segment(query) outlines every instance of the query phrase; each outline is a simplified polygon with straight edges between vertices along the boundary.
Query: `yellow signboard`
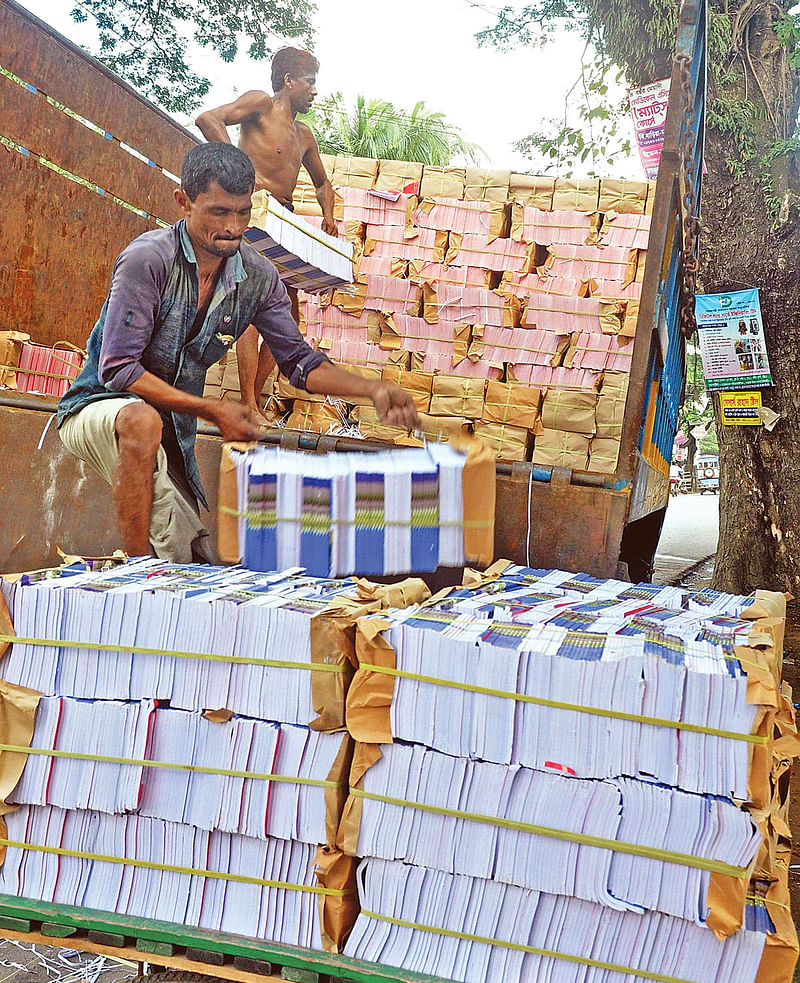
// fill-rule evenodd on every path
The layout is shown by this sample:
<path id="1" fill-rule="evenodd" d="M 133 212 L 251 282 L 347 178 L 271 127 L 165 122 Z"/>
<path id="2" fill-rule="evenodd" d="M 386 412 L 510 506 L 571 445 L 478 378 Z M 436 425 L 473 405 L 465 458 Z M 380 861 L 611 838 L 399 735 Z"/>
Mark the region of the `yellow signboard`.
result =
<path id="1" fill-rule="evenodd" d="M 750 425 L 761 426 L 763 422 L 758 412 L 762 404 L 760 391 L 737 391 L 735 392 L 720 392 L 719 395 L 722 424 L 727 425 Z"/>

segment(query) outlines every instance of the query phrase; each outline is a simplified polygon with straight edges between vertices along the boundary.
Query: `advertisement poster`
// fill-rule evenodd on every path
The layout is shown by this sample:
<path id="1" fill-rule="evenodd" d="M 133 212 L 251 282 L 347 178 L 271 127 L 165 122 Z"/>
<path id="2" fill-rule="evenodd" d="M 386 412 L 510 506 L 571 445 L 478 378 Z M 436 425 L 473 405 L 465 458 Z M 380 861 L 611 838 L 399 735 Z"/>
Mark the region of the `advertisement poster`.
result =
<path id="1" fill-rule="evenodd" d="M 762 426 L 763 422 L 760 412 L 762 405 L 762 400 L 760 390 L 748 391 L 720 392 L 719 396 L 722 425 L 749 425 Z"/>
<path id="2" fill-rule="evenodd" d="M 629 90 L 629 104 L 641 160 L 647 179 L 656 180 L 664 137 L 664 132 L 670 87 L 669 78 L 638 89 Z"/>
<path id="3" fill-rule="evenodd" d="M 773 384 L 769 366 L 757 288 L 722 294 L 697 295 L 695 303 L 696 316 L 706 388 L 710 391 L 769 387 Z"/>

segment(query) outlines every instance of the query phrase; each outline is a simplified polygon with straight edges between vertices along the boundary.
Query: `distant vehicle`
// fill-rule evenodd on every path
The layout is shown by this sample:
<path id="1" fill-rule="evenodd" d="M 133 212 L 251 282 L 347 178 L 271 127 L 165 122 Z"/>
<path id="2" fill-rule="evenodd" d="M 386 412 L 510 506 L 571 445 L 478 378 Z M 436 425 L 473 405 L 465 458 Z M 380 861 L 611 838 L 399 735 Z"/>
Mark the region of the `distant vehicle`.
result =
<path id="1" fill-rule="evenodd" d="M 707 492 L 714 494 L 718 494 L 719 488 L 719 463 L 718 456 L 714 455 L 702 455 L 695 460 L 695 474 L 699 490 L 701 495 Z"/>

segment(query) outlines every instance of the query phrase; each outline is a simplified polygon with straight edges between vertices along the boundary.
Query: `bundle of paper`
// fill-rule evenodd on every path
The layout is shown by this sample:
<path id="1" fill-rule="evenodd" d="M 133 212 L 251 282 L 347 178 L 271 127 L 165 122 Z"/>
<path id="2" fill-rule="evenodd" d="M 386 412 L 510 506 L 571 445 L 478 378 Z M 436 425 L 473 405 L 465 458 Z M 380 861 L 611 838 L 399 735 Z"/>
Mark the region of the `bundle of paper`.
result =
<path id="1" fill-rule="evenodd" d="M 419 194 L 420 186 L 423 170 L 423 164 L 413 162 L 379 159 L 378 164 L 378 175 L 375 185 L 375 190 L 394 192 L 402 192 L 414 195 Z"/>
<path id="2" fill-rule="evenodd" d="M 515 426 L 507 423 L 487 422 L 475 422 L 473 432 L 491 448 L 498 460 L 505 461 L 529 461 L 533 437 L 531 430 L 521 426 Z"/>
<path id="3" fill-rule="evenodd" d="M 617 389 L 604 385 L 598 397 L 595 418 L 595 434 L 597 438 L 621 440 L 625 406 L 627 395 L 627 388 Z"/>
<path id="4" fill-rule="evenodd" d="M 316 845 L 325 829 L 325 790 L 342 779 L 334 770 L 344 745 L 342 735 L 317 733 L 305 727 L 221 714 L 156 707 L 154 701 L 123 703 L 111 700 L 88 701 L 62 697 L 43 697 L 38 703 L 29 759 L 9 802 L 35 806 L 54 805 L 66 810 L 85 809 L 114 814 L 136 812 L 141 816 L 258 838 L 277 837 Z M 48 756 L 55 749 L 61 756 Z"/>
<path id="5" fill-rule="evenodd" d="M 31 339 L 29 334 L 23 332 L 8 330 L 0 331 L 0 387 L 17 388 L 16 375 L 15 370 L 18 366 L 23 344 Z"/>
<path id="6" fill-rule="evenodd" d="M 436 374 L 452 374 L 457 369 L 458 376 L 468 379 L 492 380 L 501 380 L 503 373 L 502 359 L 494 360 L 482 356 L 482 340 L 476 344 L 475 337 L 482 331 L 481 326 L 475 325 L 472 330 L 473 336 L 469 351 L 469 357 L 458 362 L 456 367 L 453 363 L 453 355 L 442 352 L 433 352 L 429 351 L 412 353 L 411 369 Z"/>
<path id="7" fill-rule="evenodd" d="M 403 370 L 398 367 L 387 365 L 382 372 L 382 378 L 386 381 L 391 382 L 402 387 L 411 397 L 416 410 L 420 413 L 425 413 L 429 411 L 433 380 L 433 374 L 420 371 L 408 370 Z"/>
<path id="8" fill-rule="evenodd" d="M 592 178 L 582 179 L 557 178 L 554 185 L 552 209 L 556 211 L 568 210 L 592 213 L 598 211 L 599 205 L 600 181 Z"/>
<path id="9" fill-rule="evenodd" d="M 442 263 L 413 260 L 408 263 L 408 278 L 420 284 L 427 282 L 436 285 L 440 283 L 449 285 L 481 287 L 487 289 L 491 286 L 492 278 L 491 271 L 476 267 L 462 266 L 447 267 Z"/>
<path id="10" fill-rule="evenodd" d="M 419 260 L 440 262 L 444 260 L 447 249 L 448 235 L 447 231 L 413 227 L 406 229 L 396 226 L 367 225 L 365 234 L 364 255 L 406 260 Z"/>
<path id="11" fill-rule="evenodd" d="M 60 343 L 60 346 L 49 347 L 24 340 L 19 347 L 18 369 L 16 373 L 16 387 L 19 392 L 34 393 L 61 398 L 65 394 L 71 383 L 78 375 L 85 359 L 85 352 L 68 343 Z M 4 370 L 8 375 L 8 367 Z"/>
<path id="12" fill-rule="evenodd" d="M 341 401 L 337 401 L 326 398 L 322 400 L 314 400 L 296 399 L 286 423 L 287 429 L 301 430 L 325 434 L 342 427 L 346 421 L 346 405 Z"/>
<path id="13" fill-rule="evenodd" d="M 385 277 L 391 277 L 406 278 L 408 267 L 408 261 L 403 259 L 395 259 L 388 256 L 380 256 L 376 255 L 366 256 L 361 255 L 358 261 L 357 270 L 358 275 L 370 274 Z"/>
<path id="14" fill-rule="evenodd" d="M 561 364 L 563 355 L 569 346 L 570 338 L 569 333 L 559 334 L 549 331 L 523 327 L 517 328 L 496 327 L 489 325 L 482 329 L 483 354 L 494 362 L 512 362 L 518 365 L 523 364 L 546 365 L 553 366 Z"/>
<path id="15" fill-rule="evenodd" d="M 434 571 L 439 565 L 456 566 L 464 564 L 463 478 L 466 456 L 449 447 L 435 445 L 422 449 L 401 449 L 371 454 L 336 454 L 321 456 L 262 447 L 236 456 L 239 496 L 247 503 L 243 535 L 246 566 L 255 570 L 276 570 L 299 565 L 320 576 L 352 573 L 381 575 L 414 571 Z"/>
<path id="16" fill-rule="evenodd" d="M 366 274 L 366 293 L 363 306 L 368 310 L 386 312 L 393 312 L 415 316 L 421 312 L 422 300 L 422 288 L 412 281 L 395 277 L 377 276 Z"/>
<path id="17" fill-rule="evenodd" d="M 575 332 L 617 334 L 621 331 L 626 308 L 624 301 L 592 296 L 563 296 L 556 293 L 535 292 L 530 294 L 526 302 L 521 324 L 527 327 L 541 329 L 563 335 Z"/>
<path id="18" fill-rule="evenodd" d="M 592 295 L 588 282 L 576 277 L 559 277 L 549 275 L 547 269 L 530 273 L 516 273 L 508 271 L 504 272 L 498 290 L 503 293 L 512 295 L 522 299 L 527 299 L 533 294 L 549 294 L 576 297 L 584 297 Z"/>
<path id="19" fill-rule="evenodd" d="M 502 272 L 509 270 L 519 272 L 526 272 L 530 269 L 531 257 L 529 249 L 525 244 L 516 242 L 512 239 L 492 238 L 484 233 L 451 233 L 445 260 L 447 266 L 469 266 Z"/>
<path id="20" fill-rule="evenodd" d="M 648 181 L 634 181 L 610 178 L 602 178 L 600 183 L 599 210 L 604 213 L 617 213 L 644 214 L 648 195 Z"/>
<path id="21" fill-rule="evenodd" d="M 387 350 L 365 340 L 334 340 L 323 348 L 331 359 L 346 368 L 363 368 L 374 369 L 378 378 L 385 364 L 397 364 L 404 368 L 408 368 L 409 353 L 402 350 Z M 376 323 L 380 326 L 380 316 Z"/>
<path id="22" fill-rule="evenodd" d="M 465 186 L 465 199 L 477 201 L 490 201 L 498 203 L 505 203 L 508 199 L 511 170 L 497 170 L 469 167 L 466 169 Z"/>
<path id="23" fill-rule="evenodd" d="M 598 396 L 593 392 L 548 391 L 544 397 L 541 414 L 544 427 L 551 430 L 559 430 L 589 435 L 595 434 L 595 414 Z"/>
<path id="24" fill-rule="evenodd" d="M 18 640 L 4 657 L 3 676 L 10 683 L 50 695 L 95 699 L 169 700 L 172 707 L 191 710 L 224 706 L 233 712 L 264 719 L 305 725 L 326 708 L 312 693 L 322 674 L 310 671 L 322 657 L 313 646 L 314 616 L 326 617 L 341 596 L 357 594 L 353 582 L 329 582 L 291 574 L 256 575 L 241 569 L 172 565 L 153 559 L 132 562 L 117 570 L 20 582 L 9 597 Z"/>
<path id="25" fill-rule="evenodd" d="M 498 292 L 480 287 L 465 286 L 426 282 L 423 287 L 424 309 L 425 320 L 434 325 L 440 320 L 460 323 L 490 325 L 498 327 L 515 327 L 519 322 L 519 307 L 514 300 Z"/>
<path id="26" fill-rule="evenodd" d="M 562 366 L 551 367 L 543 365 L 520 363 L 509 363 L 507 367 L 507 376 L 510 381 L 535 386 L 544 390 L 565 391 L 596 391 L 601 378 L 601 373 L 583 369 L 570 368 Z"/>
<path id="27" fill-rule="evenodd" d="M 465 185 L 466 173 L 465 168 L 429 165 L 424 165 L 420 193 L 421 197 L 463 199 Z"/>
<path id="28" fill-rule="evenodd" d="M 553 196 L 556 178 L 552 177 L 523 174 L 511 172 L 509 186 L 509 199 L 513 202 L 519 202 L 526 205 L 544 210 L 553 210 Z"/>
<path id="29" fill-rule="evenodd" d="M 373 859 L 362 863 L 357 874 L 361 912 L 344 949 L 346 955 L 385 962 L 408 971 L 432 973 L 441 978 L 474 983 L 490 980 L 518 981 L 549 980 L 603 983 L 610 979 L 651 979 L 690 983 L 728 980 L 755 983 L 769 928 L 756 913 L 756 905 L 748 905 L 748 927 L 721 941 L 701 925 L 659 913 L 615 910 L 575 898 L 546 894 L 500 883 L 394 862 Z"/>
<path id="30" fill-rule="evenodd" d="M 570 347 L 564 357 L 564 366 L 599 371 L 606 369 L 623 372 L 629 372 L 634 348 L 628 339 L 608 334 L 600 334 L 589 331 L 577 331 L 571 337 Z"/>
<path id="31" fill-rule="evenodd" d="M 452 323 L 447 321 L 431 324 L 421 318 L 398 314 L 386 314 L 380 316 L 380 323 L 377 335 L 371 332 L 370 339 L 377 342 L 382 349 L 396 350 L 406 350 L 413 353 L 422 352 L 433 355 L 440 355 L 450 359 L 450 366 L 456 366 L 467 356 L 471 338 L 471 329 L 469 324 Z"/>
<path id="32" fill-rule="evenodd" d="M 588 470 L 608 474 L 614 473 L 617 467 L 620 448 L 620 438 L 601 437 L 596 435 L 591 440 L 589 446 L 589 457 Z"/>
<path id="33" fill-rule="evenodd" d="M 556 244 L 547 248 L 549 254 L 546 266 L 551 275 L 562 277 L 576 277 L 585 281 L 594 279 L 618 283 L 623 287 L 634 281 L 637 271 L 637 251 L 621 247 L 605 247 Z M 607 296 L 619 296 L 615 290 Z"/>
<path id="34" fill-rule="evenodd" d="M 547 246 L 557 243 L 584 245 L 596 238 L 598 224 L 595 215 L 579 211 L 546 211 L 517 203 L 512 208 L 511 237 L 517 241 Z"/>
<path id="35" fill-rule="evenodd" d="M 539 419 L 539 411 L 541 403 L 541 392 L 537 389 L 513 383 L 504 383 L 489 381 L 486 387 L 483 411 L 481 419 L 484 423 L 510 424 L 531 430 L 535 428 Z"/>
<path id="36" fill-rule="evenodd" d="M 344 220 L 367 224 L 404 227 L 410 223 L 412 215 L 416 208 L 417 200 L 414 195 L 379 193 L 355 187 L 346 187 L 341 190 Z"/>
<path id="37" fill-rule="evenodd" d="M 586 470 L 588 466 L 588 456 L 591 436 L 570 431 L 543 428 L 536 435 L 532 459 L 534 464 L 555 467 L 561 467 L 577 470 Z"/>
<path id="38" fill-rule="evenodd" d="M 481 378 L 467 378 L 451 375 L 442 374 L 434 376 L 430 411 L 431 415 L 448 416 L 471 419 L 480 418 L 483 409 L 486 382 Z"/>
<path id="39" fill-rule="evenodd" d="M 463 437 L 470 433 L 470 420 L 463 418 L 446 415 L 435 415 L 428 413 L 420 413 L 419 418 L 419 424 L 415 432 L 420 434 L 427 440 L 438 442 L 445 442 Z"/>
<path id="40" fill-rule="evenodd" d="M 288 286 L 315 293 L 353 281 L 353 244 L 334 237 L 312 227 L 301 217 L 285 208 L 265 191 L 254 193 L 251 215 L 251 226 L 245 233 L 246 240 L 276 266 L 283 282 Z"/>
<path id="41" fill-rule="evenodd" d="M 601 232 L 601 239 L 606 246 L 646 250 L 648 245 L 651 221 L 651 216 L 642 214 L 613 214 L 609 213 L 604 216 Z"/>
<path id="42" fill-rule="evenodd" d="M 490 241 L 503 234 L 506 223 L 506 217 L 503 205 L 495 201 L 463 201 L 446 198 L 423 198 L 413 215 L 413 223 L 421 228 L 447 231 L 461 234 L 468 233 L 486 236 Z"/>
<path id="43" fill-rule="evenodd" d="M 332 175 L 329 169 L 331 183 L 336 187 L 354 187 L 368 190 L 374 187 L 378 170 L 378 159 L 366 157 L 356 157 L 344 154 L 336 154 Z"/>
<path id="44" fill-rule="evenodd" d="M 364 342 L 368 340 L 370 330 L 378 323 L 378 316 L 375 311 L 365 310 L 358 314 L 343 311 L 339 305 L 331 305 L 320 309 L 314 322 L 308 322 L 306 328 L 306 338 L 313 348 L 316 340 L 326 339 L 353 342 Z M 297 395 L 302 395 L 299 390 Z"/>
<path id="45" fill-rule="evenodd" d="M 382 422 L 377 411 L 374 406 L 366 405 L 355 406 L 350 416 L 358 425 L 360 434 L 366 438 L 402 443 L 411 446 L 412 439 L 408 430 L 388 425 Z"/>
<path id="46" fill-rule="evenodd" d="M 315 846 L 275 838 L 256 839 L 133 815 L 116 816 L 90 811 L 66 811 L 53 807 L 22 807 L 6 817 L 9 844 L 0 873 L 0 891 L 6 894 L 154 919 L 322 949 L 317 898 L 331 892 L 317 886 L 314 870 Z M 28 843 L 39 849 L 27 850 Z"/>

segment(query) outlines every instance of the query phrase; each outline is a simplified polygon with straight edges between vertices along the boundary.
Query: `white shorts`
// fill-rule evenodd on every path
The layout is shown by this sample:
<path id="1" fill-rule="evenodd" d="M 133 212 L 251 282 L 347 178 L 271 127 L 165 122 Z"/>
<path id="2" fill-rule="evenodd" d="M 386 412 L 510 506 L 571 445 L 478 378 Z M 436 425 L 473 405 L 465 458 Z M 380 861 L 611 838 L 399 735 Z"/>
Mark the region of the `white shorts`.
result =
<path id="1" fill-rule="evenodd" d="M 167 456 L 163 446 L 159 446 L 154 473 L 153 498 L 149 536 L 152 549 L 157 557 L 173 562 L 182 563 L 192 562 L 193 557 L 211 562 L 213 555 L 208 531 L 200 519 L 196 503 L 169 477 Z M 61 440 L 67 449 L 85 462 L 111 485 L 119 457 L 119 452 L 115 424 L 118 413 L 133 400 L 140 400 L 136 395 L 116 398 L 105 398 L 94 401 L 66 419 L 59 429 Z"/>

